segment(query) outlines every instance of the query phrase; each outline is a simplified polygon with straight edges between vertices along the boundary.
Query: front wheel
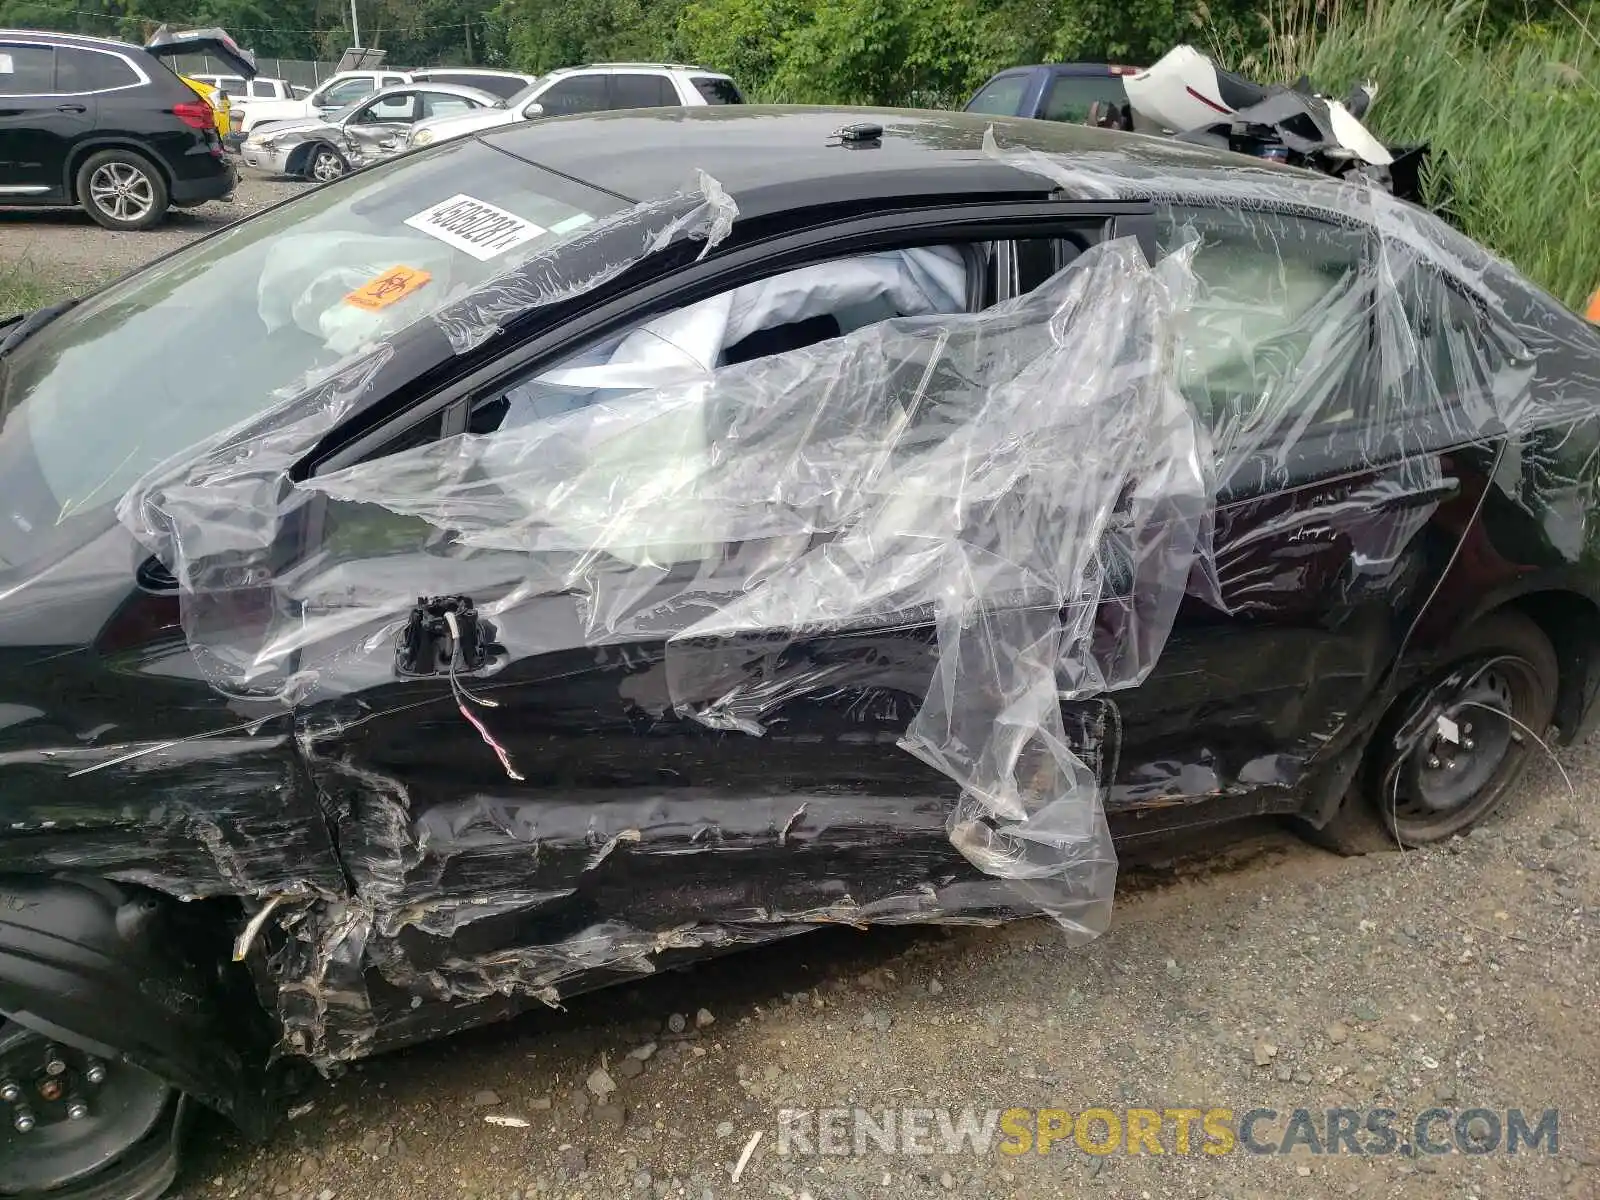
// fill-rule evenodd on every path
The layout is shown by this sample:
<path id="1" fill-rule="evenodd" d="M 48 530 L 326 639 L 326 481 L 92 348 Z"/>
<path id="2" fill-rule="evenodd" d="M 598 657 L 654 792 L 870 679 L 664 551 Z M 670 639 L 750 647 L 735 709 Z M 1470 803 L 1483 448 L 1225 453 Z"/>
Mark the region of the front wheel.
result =
<path id="1" fill-rule="evenodd" d="M 118 148 L 97 152 L 89 157 L 79 169 L 76 179 L 78 199 L 92 219 L 105 228 L 118 231 L 136 231 L 150 228 L 165 216 L 169 203 L 169 194 L 161 172 L 147 159 L 135 152 Z"/>
<path id="2" fill-rule="evenodd" d="M 176 1176 L 185 1112 L 184 1099 L 162 1080 L 124 1062 L 102 1059 L 12 1022 L 0 1020 L 0 1196 L 10 1200 L 154 1200 L 168 1189 Z"/>
<path id="3" fill-rule="evenodd" d="M 329 146 L 323 145 L 315 148 L 306 167 L 306 176 L 315 182 L 324 183 L 337 179 L 348 171 L 347 162 L 338 151 Z"/>

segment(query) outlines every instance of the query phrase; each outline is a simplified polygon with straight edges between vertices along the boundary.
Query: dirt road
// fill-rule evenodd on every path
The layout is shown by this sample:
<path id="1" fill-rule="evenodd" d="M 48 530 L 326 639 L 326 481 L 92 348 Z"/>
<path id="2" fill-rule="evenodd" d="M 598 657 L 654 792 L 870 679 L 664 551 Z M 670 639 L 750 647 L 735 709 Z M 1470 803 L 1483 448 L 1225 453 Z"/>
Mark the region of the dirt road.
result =
<path id="1" fill-rule="evenodd" d="M 259 209 L 306 190 L 306 183 L 245 172 L 231 201 L 210 203 L 189 210 L 174 210 L 164 223 L 141 233 L 110 232 L 95 224 L 81 209 L 0 209 L 0 268 L 15 266 L 31 269 L 55 279 L 87 285 L 104 282 Z"/>
<path id="2" fill-rule="evenodd" d="M 1567 752 L 1570 786 L 1553 763 L 1542 762 L 1506 815 L 1475 835 L 1429 852 L 1341 861 L 1274 830 L 1241 832 L 1233 847 L 1125 878 L 1113 930 L 1087 948 L 1071 949 L 1042 921 L 1000 929 L 831 931 L 573 1002 L 568 1013 L 535 1012 L 520 1021 L 374 1062 L 311 1090 L 304 1110 L 263 1147 L 244 1146 L 218 1120 L 202 1120 L 179 1192 L 186 1200 L 462 1200 L 629 1197 L 905 1198 L 926 1196 L 1195 1198 L 1416 1197 L 1441 1200 L 1600 1196 L 1600 1031 L 1594 1025 L 1600 970 L 1592 945 L 1600 920 L 1600 746 Z M 208 206 L 151 235 L 108 235 L 80 216 L 0 214 L 0 263 L 29 259 L 89 278 L 115 272 L 302 185 L 247 179 L 235 208 Z M 868 1137 L 860 1155 L 803 1152 L 855 1147 L 853 1113 L 839 1137 L 823 1137 L 824 1118 L 780 1117 L 781 1110 L 863 1107 L 880 1132 L 892 1107 L 902 1150 L 907 1126 L 932 1128 L 936 1154 L 885 1153 Z M 1032 1110 L 1028 1152 L 999 1130 L 988 1151 L 941 1151 L 938 1107 Z M 1311 1154 L 1292 1113 L 1313 1112 L 1394 1109 L 1392 1153 L 1369 1133 L 1339 1141 L 1340 1155 Z M 1079 1131 L 1073 1115 L 1098 1107 L 1126 1133 L 1138 1108 L 1157 1110 L 1162 1124 L 1136 1155 L 1085 1153 L 1110 1141 L 1107 1120 Z M 1172 1111 L 1230 1109 L 1242 1143 L 1221 1155 L 1196 1131 L 1183 1153 Z M 1509 1109 L 1520 1109 L 1541 1144 L 1508 1155 Z M 1456 1144 L 1450 1154 L 1410 1153 L 1419 1115 L 1436 1144 Z M 1242 1120 L 1254 1108 L 1277 1114 L 1256 1119 L 1246 1147 Z M 1040 1125 L 1061 1137 L 1039 1154 Z M 737 1183 L 730 1177 L 758 1131 Z"/>

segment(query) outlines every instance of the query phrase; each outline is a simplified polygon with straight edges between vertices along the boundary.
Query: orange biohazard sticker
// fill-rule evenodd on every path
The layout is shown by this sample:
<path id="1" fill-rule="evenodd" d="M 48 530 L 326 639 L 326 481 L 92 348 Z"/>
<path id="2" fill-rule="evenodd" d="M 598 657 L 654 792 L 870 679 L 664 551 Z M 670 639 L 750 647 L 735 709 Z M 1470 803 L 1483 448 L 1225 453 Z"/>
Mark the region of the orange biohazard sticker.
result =
<path id="1" fill-rule="evenodd" d="M 401 300 L 427 283 L 432 278 L 429 272 L 401 265 L 385 271 L 344 298 L 346 302 L 357 307 L 371 311 L 380 310 Z"/>

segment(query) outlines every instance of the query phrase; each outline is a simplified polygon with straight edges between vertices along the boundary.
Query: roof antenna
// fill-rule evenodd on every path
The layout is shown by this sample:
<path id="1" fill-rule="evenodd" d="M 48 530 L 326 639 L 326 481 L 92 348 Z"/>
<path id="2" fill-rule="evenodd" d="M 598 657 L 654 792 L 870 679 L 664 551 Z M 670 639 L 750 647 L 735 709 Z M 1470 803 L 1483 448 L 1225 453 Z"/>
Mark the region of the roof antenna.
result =
<path id="1" fill-rule="evenodd" d="M 838 139 L 827 144 L 853 149 L 875 148 L 881 146 L 884 130 L 880 124 L 865 122 L 845 126 L 835 132 L 833 136 Z"/>

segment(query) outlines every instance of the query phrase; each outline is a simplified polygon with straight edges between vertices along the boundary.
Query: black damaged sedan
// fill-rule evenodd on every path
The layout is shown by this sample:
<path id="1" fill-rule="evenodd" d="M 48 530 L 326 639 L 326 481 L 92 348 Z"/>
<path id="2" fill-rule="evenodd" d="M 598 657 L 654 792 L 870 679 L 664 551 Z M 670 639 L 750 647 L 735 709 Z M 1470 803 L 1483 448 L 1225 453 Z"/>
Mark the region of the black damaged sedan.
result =
<path id="1" fill-rule="evenodd" d="M 614 113 L 487 133 L 364 170 L 203 239 L 78 302 L 0 327 L 0 1196 L 146 1198 L 172 1182 L 186 1109 L 204 1104 L 263 1137 L 281 1112 L 284 1064 L 324 1068 L 818 925 L 1053 918 L 1073 941 L 1106 927 L 1119 852 L 1245 815 L 1284 814 L 1339 850 L 1438 842 L 1494 812 L 1542 742 L 1585 735 L 1600 681 L 1600 573 L 1595 564 L 1600 332 L 1430 215 L 1374 190 L 1142 136 L 952 114 L 752 108 Z"/>

